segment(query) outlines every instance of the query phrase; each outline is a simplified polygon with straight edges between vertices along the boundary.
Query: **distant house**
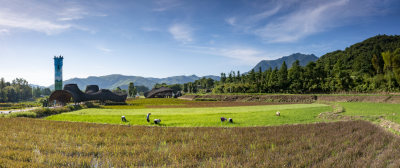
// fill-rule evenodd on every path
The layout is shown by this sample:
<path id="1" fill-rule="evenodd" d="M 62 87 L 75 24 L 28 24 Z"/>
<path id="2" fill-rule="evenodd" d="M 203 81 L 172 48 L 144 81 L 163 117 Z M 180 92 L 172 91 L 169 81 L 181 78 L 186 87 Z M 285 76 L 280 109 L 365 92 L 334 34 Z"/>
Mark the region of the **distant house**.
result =
<path id="1" fill-rule="evenodd" d="M 173 90 L 170 88 L 164 87 L 160 87 L 162 88 L 155 88 L 150 91 L 144 93 L 144 96 L 147 98 L 170 98 L 174 96 Z"/>

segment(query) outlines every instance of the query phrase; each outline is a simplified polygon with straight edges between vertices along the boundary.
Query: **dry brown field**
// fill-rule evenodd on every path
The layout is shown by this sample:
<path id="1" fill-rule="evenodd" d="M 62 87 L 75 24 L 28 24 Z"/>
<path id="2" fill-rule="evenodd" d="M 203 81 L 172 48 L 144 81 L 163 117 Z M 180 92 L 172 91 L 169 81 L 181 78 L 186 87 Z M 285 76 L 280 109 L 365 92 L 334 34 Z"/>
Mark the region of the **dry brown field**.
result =
<path id="1" fill-rule="evenodd" d="M 371 123 L 364 121 L 356 121 L 267 127 L 223 128 L 201 127 L 195 128 L 130 126 L 50 121 L 38 119 L 14 118 L 0 118 L 0 167 L 285 167 L 400 167 L 400 138 Z"/>

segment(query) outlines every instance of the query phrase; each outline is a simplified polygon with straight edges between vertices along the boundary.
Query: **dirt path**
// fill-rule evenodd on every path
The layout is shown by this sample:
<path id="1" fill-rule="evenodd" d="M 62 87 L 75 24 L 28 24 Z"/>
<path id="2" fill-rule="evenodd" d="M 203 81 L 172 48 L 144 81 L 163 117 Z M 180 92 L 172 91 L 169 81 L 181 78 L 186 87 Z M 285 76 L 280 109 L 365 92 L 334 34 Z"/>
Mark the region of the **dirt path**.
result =
<path id="1" fill-rule="evenodd" d="M 400 124 L 395 123 L 391 121 L 383 119 L 381 119 L 381 122 L 379 124 L 380 126 L 388 129 L 391 129 L 399 133 L 400 133 Z"/>
<path id="2" fill-rule="evenodd" d="M 17 112 L 23 112 L 33 110 L 39 107 L 31 107 L 33 108 L 28 108 L 20 109 L 10 110 L 0 111 L 0 114 L 7 114 Z"/>

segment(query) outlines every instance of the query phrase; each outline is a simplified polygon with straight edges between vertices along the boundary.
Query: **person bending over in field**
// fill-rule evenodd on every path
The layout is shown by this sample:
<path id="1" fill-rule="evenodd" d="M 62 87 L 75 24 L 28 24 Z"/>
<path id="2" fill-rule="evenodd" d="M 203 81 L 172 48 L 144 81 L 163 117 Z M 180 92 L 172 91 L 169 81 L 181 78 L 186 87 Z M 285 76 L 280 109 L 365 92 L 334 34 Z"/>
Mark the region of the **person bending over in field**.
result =
<path id="1" fill-rule="evenodd" d="M 223 122 L 227 120 L 225 117 L 221 117 L 220 120 L 221 118 L 221 122 Z"/>
<path id="2" fill-rule="evenodd" d="M 150 117 L 151 113 L 148 113 L 146 117 L 147 122 L 150 122 Z"/>
<path id="3" fill-rule="evenodd" d="M 231 123 L 233 123 L 233 119 L 231 118 L 230 118 L 227 120 Z"/>
<path id="4" fill-rule="evenodd" d="M 154 123 L 156 124 L 160 124 L 161 120 L 159 119 L 154 119 Z"/>
<path id="5" fill-rule="evenodd" d="M 122 116 L 121 118 L 122 122 L 127 122 L 126 118 L 124 117 L 126 116 Z"/>

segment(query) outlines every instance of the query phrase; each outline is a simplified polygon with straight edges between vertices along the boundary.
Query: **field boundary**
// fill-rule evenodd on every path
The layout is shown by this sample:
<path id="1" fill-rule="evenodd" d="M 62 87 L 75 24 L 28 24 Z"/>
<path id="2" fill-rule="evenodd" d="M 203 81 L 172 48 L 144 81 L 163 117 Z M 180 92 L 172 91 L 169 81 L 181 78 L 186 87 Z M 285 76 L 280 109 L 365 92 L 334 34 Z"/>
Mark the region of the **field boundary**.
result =
<path id="1" fill-rule="evenodd" d="M 324 102 L 364 102 L 387 103 L 400 103 L 400 96 L 396 95 L 312 95 L 308 94 L 302 95 L 291 95 L 287 94 L 275 95 L 270 95 L 268 94 L 262 95 L 215 95 L 209 94 L 211 95 L 185 95 L 178 98 L 185 100 L 208 99 L 214 99 L 218 101 L 228 101 L 251 102 L 282 102 L 305 103 L 311 103 L 319 101 Z"/>

